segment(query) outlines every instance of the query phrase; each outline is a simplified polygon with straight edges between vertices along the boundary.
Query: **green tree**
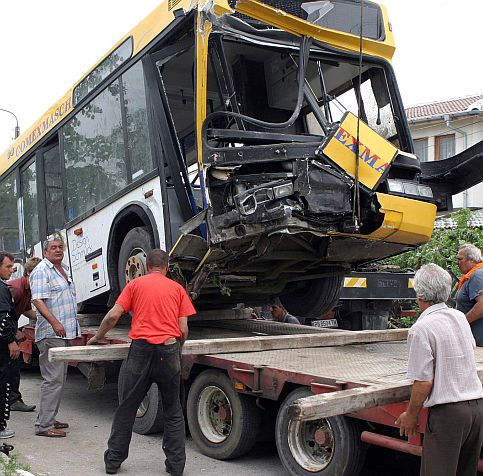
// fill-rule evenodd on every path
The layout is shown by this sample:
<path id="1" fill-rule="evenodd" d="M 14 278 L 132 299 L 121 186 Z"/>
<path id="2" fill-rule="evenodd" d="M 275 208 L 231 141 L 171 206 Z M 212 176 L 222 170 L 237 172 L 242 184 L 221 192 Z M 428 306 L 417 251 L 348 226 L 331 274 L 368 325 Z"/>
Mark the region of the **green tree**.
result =
<path id="1" fill-rule="evenodd" d="M 437 264 L 447 270 L 453 272 L 457 277 L 461 274 L 457 266 L 456 257 L 459 247 L 466 243 L 470 243 L 483 249 L 483 230 L 479 228 L 470 227 L 471 211 L 467 209 L 462 209 L 451 216 L 456 222 L 456 227 L 448 229 L 435 229 L 429 242 L 413 251 L 407 252 L 391 259 L 388 261 L 403 268 L 418 269 L 421 265 L 432 262 Z"/>
<path id="2" fill-rule="evenodd" d="M 447 229 L 435 229 L 431 238 L 428 243 L 414 250 L 389 259 L 388 263 L 399 266 L 404 269 L 411 269 L 416 270 L 424 264 L 430 263 L 434 263 L 451 272 L 458 277 L 461 275 L 457 265 L 456 257 L 459 247 L 466 243 L 471 243 L 483 249 L 483 229 L 470 227 L 471 211 L 466 209 L 453 213 L 452 217 L 456 222 L 456 227 Z M 414 307 L 417 313 L 416 317 L 402 317 L 396 312 L 391 318 L 390 327 L 409 327 L 414 323 L 419 313 L 419 309 L 416 303 Z"/>

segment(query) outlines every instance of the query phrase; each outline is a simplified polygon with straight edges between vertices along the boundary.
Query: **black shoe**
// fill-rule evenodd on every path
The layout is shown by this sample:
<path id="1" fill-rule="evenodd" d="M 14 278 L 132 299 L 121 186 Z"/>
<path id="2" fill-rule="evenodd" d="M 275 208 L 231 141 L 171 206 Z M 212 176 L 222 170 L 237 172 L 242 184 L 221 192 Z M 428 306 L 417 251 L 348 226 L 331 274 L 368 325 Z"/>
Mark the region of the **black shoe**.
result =
<path id="1" fill-rule="evenodd" d="M 117 474 L 118 471 L 120 467 L 120 464 L 119 466 L 115 466 L 109 463 L 108 464 L 107 457 L 108 451 L 107 449 L 104 453 L 105 470 L 106 474 Z"/>
<path id="2" fill-rule="evenodd" d="M 22 400 L 18 400 L 16 401 L 10 405 L 10 409 L 11 411 L 30 412 L 34 411 L 36 407 L 36 405 L 29 405 L 25 404 Z"/>

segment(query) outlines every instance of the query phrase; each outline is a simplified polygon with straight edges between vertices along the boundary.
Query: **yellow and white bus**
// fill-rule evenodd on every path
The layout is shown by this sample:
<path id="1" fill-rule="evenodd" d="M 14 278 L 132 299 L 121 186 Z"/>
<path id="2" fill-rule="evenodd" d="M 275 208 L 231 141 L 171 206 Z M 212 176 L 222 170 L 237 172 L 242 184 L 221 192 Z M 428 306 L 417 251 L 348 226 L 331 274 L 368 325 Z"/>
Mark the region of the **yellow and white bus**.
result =
<path id="1" fill-rule="evenodd" d="M 437 203 L 430 186 L 423 183 L 390 60 L 394 51 L 393 35 L 386 10 L 373 2 L 350 0 L 323 2 L 232 0 L 165 0 L 144 20 L 128 33 L 73 87 L 0 157 L 0 247 L 15 253 L 19 260 L 33 254 L 41 256 L 41 239 L 61 230 L 67 239 L 69 265 L 76 284 L 79 304 L 111 304 L 127 281 L 145 272 L 145 253 L 155 246 L 171 251 L 170 276 L 185 284 L 200 308 L 262 302 L 270 295 L 279 295 L 288 310 L 302 316 L 316 316 L 331 308 L 339 293 L 344 273 L 351 265 L 382 258 L 426 242 L 432 232 Z"/>

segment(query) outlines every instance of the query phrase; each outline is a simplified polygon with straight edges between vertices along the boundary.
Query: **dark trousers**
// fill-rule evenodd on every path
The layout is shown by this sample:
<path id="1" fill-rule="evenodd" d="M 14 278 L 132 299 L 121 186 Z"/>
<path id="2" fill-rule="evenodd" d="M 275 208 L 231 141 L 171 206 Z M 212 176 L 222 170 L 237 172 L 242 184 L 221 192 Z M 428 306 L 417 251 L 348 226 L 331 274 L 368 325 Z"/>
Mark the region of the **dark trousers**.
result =
<path id="1" fill-rule="evenodd" d="M 475 321 L 474 321 L 470 324 L 473 335 L 477 346 L 483 346 L 483 318 L 481 318 Z"/>
<path id="2" fill-rule="evenodd" d="M 121 389 L 120 387 L 121 402 L 115 414 L 110 437 L 108 441 L 108 449 L 104 456 L 106 465 L 117 468 L 127 458 L 132 434 L 132 429 L 138 408 L 144 398 L 152 383 L 157 383 L 162 399 L 164 424 L 163 449 L 166 456 L 166 464 L 172 474 L 181 474 L 184 469 L 186 459 L 185 450 L 185 426 L 180 397 L 180 380 L 181 368 L 179 343 L 168 345 L 155 345 L 142 340 L 134 340 L 131 345 L 128 356 L 121 370 L 126 375 Z"/>
<path id="3" fill-rule="evenodd" d="M 10 404 L 9 404 L 11 384 L 11 362 L 10 355 L 1 349 L 0 352 L 0 430 L 6 428 L 10 415 Z"/>
<path id="4" fill-rule="evenodd" d="M 421 476 L 475 476 L 477 472 L 477 466 L 483 439 L 483 399 L 438 405 L 430 408 L 426 430 L 424 435 L 421 471 Z"/>
<path id="5" fill-rule="evenodd" d="M 20 354 L 19 358 L 11 361 L 11 370 L 10 379 L 11 383 L 10 392 L 10 405 L 18 401 L 22 400 L 22 396 L 19 389 L 20 383 L 20 368 L 21 364 L 22 354 Z"/>

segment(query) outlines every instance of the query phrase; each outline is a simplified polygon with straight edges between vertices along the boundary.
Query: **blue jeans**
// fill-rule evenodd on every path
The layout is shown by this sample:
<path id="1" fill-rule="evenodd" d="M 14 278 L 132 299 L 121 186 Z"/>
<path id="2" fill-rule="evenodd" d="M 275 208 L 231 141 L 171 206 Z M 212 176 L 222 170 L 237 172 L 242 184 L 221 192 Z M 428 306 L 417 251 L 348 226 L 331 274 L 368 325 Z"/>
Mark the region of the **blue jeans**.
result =
<path id="1" fill-rule="evenodd" d="M 471 323 L 471 329 L 476 342 L 477 347 L 478 346 L 482 346 L 483 348 L 483 318 L 481 318 Z"/>
<path id="2" fill-rule="evenodd" d="M 121 401 L 114 417 L 107 450 L 104 457 L 105 463 L 111 467 L 118 468 L 128 455 L 133 426 L 138 408 L 144 398 L 152 383 L 157 383 L 162 399 L 164 426 L 163 447 L 166 457 L 166 465 L 172 474 L 182 474 L 184 469 L 186 457 L 185 452 L 185 423 L 180 398 L 180 377 L 181 373 L 180 350 L 178 342 L 170 345 L 157 344 L 151 344 L 143 340 L 134 340 L 131 344 L 128 357 L 123 364 L 125 375 L 124 385 L 120 389 Z"/>

